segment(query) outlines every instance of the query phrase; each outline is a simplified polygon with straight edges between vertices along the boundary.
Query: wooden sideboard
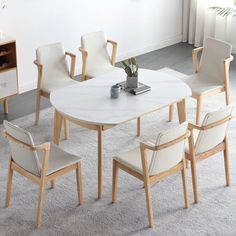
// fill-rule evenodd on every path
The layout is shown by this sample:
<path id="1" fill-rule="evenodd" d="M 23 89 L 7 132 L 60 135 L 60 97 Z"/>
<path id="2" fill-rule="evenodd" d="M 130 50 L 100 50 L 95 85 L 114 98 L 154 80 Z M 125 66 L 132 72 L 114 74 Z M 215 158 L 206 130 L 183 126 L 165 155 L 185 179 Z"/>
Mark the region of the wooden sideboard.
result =
<path id="1" fill-rule="evenodd" d="M 18 94 L 18 80 L 17 63 L 16 48 L 16 44 L 15 39 L 5 35 L 3 35 L 0 39 L 0 100 L 1 104 L 3 101 L 4 109 L 4 113 L 8 114 L 8 99 L 13 96 Z"/>

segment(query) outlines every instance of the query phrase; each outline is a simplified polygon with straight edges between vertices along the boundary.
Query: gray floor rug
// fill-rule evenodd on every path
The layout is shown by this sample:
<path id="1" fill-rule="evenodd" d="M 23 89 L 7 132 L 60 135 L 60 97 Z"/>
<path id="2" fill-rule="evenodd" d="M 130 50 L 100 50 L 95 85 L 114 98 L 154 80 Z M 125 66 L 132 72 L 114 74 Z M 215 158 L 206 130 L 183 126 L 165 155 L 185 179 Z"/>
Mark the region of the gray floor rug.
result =
<path id="1" fill-rule="evenodd" d="M 7 171 L 7 163 L 9 155 L 9 148 L 6 141 L 0 136 L 0 235 L 21 235 L 51 235 L 67 236 L 72 235 L 181 235 L 236 235 L 236 150 L 235 146 L 236 134 L 236 122 L 232 120 L 229 130 L 229 145 L 232 183 L 230 187 L 225 187 L 224 165 L 222 154 L 217 155 L 199 164 L 197 168 L 199 183 L 199 204 L 194 206 L 192 191 L 190 169 L 187 170 L 190 201 L 190 209 L 184 209 L 181 175 L 177 174 L 159 183 L 152 187 L 152 202 L 154 211 L 155 223 L 155 229 L 148 228 L 144 191 L 142 183 L 127 174 L 120 172 L 119 177 L 119 185 L 118 200 L 117 204 L 111 204 L 111 190 L 112 156 L 129 150 L 137 146 L 140 141 L 148 140 L 153 141 L 156 137 L 158 132 L 176 124 L 177 116 L 175 111 L 175 122 L 167 123 L 167 109 L 142 117 L 142 133 L 140 138 L 135 137 L 136 127 L 136 121 L 126 123 L 104 132 L 103 159 L 103 197 L 101 201 L 96 200 L 97 192 L 97 159 L 96 132 L 73 125 L 70 126 L 71 136 L 69 140 L 62 140 L 61 147 L 70 152 L 81 156 L 83 160 L 83 178 L 84 204 L 78 208 L 77 202 L 75 174 L 71 173 L 58 179 L 54 190 L 47 188 L 43 216 L 43 223 L 41 229 L 35 229 L 35 223 L 38 192 L 38 187 L 20 175 L 15 174 L 10 208 L 4 208 Z M 38 127 L 34 126 L 34 114 L 15 120 L 14 123 L 29 130 L 38 143 L 52 140 L 53 122 L 53 108 L 41 111 L 40 123 Z M 220 96 L 204 101 L 203 114 L 224 105 L 224 97 Z M 195 102 L 189 98 L 187 102 L 188 120 L 193 120 L 195 112 Z M 165 73 L 174 73 L 174 72 L 164 68 Z M 4 128 L 0 126 L 0 132 Z"/>

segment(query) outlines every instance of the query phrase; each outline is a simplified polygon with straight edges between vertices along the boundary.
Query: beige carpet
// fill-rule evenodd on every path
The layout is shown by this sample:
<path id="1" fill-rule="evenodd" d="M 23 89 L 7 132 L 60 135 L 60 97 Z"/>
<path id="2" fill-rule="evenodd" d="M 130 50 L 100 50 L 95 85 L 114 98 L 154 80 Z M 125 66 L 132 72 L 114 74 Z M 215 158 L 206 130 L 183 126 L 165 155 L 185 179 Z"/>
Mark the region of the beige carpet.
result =
<path id="1" fill-rule="evenodd" d="M 149 230 L 147 219 L 144 190 L 141 182 L 130 176 L 121 172 L 119 176 L 119 183 L 118 202 L 111 205 L 111 188 L 112 156 L 128 150 L 138 145 L 141 140 L 154 140 L 159 131 L 175 124 L 167 122 L 167 109 L 145 116 L 142 120 L 142 134 L 140 138 L 135 137 L 136 127 L 135 121 L 124 124 L 104 132 L 103 161 L 103 198 L 100 202 L 96 200 L 97 192 L 97 157 L 96 132 L 73 125 L 71 125 L 71 139 L 61 142 L 61 148 L 83 157 L 83 176 L 84 204 L 78 208 L 75 181 L 75 174 L 72 173 L 58 179 L 54 190 L 47 188 L 43 216 L 43 226 L 39 229 L 35 229 L 35 223 L 38 191 L 38 187 L 16 173 L 13 180 L 14 182 L 10 209 L 4 209 L 7 169 L 7 161 L 9 154 L 8 145 L 4 139 L 0 137 L 0 236 L 7 235 L 11 236 L 16 235 L 22 236 L 27 235 L 63 236 L 76 235 L 175 235 L 181 236 L 186 235 L 236 235 L 236 150 L 235 146 L 236 134 L 236 121 L 232 122 L 229 129 L 229 145 L 232 183 L 230 187 L 225 187 L 224 164 L 221 154 L 199 164 L 197 170 L 199 181 L 199 205 L 193 205 L 193 200 L 190 170 L 187 171 L 190 200 L 191 204 L 189 209 L 184 209 L 181 176 L 178 174 L 155 185 L 152 189 L 152 200 L 156 227 Z M 53 108 L 41 111 L 40 126 L 34 127 L 34 114 L 15 120 L 14 123 L 23 127 L 31 132 L 37 143 L 52 141 L 53 119 Z M 209 99 L 204 102 L 204 113 L 214 110 L 224 105 L 224 97 L 219 96 L 214 99 Z M 195 109 L 194 102 L 190 98 L 187 102 L 188 114 L 188 119 L 193 121 Z M 164 68 L 165 73 L 172 73 L 174 72 Z M 177 122 L 177 115 L 175 111 L 175 119 Z M 0 125 L 0 130 L 4 129 Z"/>

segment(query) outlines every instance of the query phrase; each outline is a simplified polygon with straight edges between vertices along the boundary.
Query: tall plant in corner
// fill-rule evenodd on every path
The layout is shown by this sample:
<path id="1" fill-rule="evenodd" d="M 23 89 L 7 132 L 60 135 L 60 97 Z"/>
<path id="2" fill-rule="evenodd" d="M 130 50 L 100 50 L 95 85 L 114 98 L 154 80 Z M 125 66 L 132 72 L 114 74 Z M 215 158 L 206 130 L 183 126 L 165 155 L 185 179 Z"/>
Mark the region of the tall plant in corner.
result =
<path id="1" fill-rule="evenodd" d="M 236 0 L 234 0 L 234 6 L 230 7 L 218 7 L 214 6 L 209 8 L 215 10 L 217 15 L 224 17 L 229 16 L 236 16 Z"/>

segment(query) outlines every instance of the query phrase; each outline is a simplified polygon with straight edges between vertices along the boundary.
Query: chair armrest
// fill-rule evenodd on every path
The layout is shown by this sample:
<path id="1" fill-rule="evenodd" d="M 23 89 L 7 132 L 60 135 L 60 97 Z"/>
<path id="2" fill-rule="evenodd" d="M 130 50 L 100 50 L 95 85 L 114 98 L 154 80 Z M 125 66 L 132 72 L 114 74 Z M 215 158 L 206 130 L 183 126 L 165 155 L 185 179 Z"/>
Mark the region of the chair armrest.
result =
<path id="1" fill-rule="evenodd" d="M 86 68 L 88 53 L 86 50 L 81 47 L 80 46 L 79 50 L 82 54 L 82 81 L 86 80 Z"/>
<path id="2" fill-rule="evenodd" d="M 41 84 L 43 73 L 43 65 L 41 64 L 36 60 L 34 60 L 34 64 L 37 66 L 38 70 L 38 76 L 37 89 L 40 90 L 41 88 Z"/>
<path id="3" fill-rule="evenodd" d="M 193 69 L 196 74 L 199 70 L 199 64 L 198 57 L 198 53 L 203 51 L 203 47 L 198 47 L 200 48 L 196 48 L 192 50 L 192 54 L 193 68 Z"/>
<path id="4" fill-rule="evenodd" d="M 144 150 L 148 149 L 153 151 L 157 151 L 157 147 L 159 146 L 156 146 L 156 145 L 152 143 L 148 143 L 140 142 L 140 149 Z"/>
<path id="5" fill-rule="evenodd" d="M 112 40 L 107 40 L 107 43 L 111 43 L 111 44 L 116 46 L 117 44 L 118 43 Z"/>
<path id="6" fill-rule="evenodd" d="M 194 129 L 201 130 L 203 130 L 201 126 L 195 124 L 189 123 L 188 126 L 188 128 L 190 131 Z"/>
<path id="7" fill-rule="evenodd" d="M 111 63 L 114 67 L 115 63 L 116 56 L 117 50 L 117 46 L 118 46 L 117 42 L 111 40 L 107 40 L 107 44 L 108 43 L 112 44 L 112 52 L 111 59 Z"/>
<path id="8" fill-rule="evenodd" d="M 197 47 L 199 48 L 195 48 L 192 50 L 193 51 L 191 52 L 196 54 L 200 52 L 205 48 L 201 47 Z"/>
<path id="9" fill-rule="evenodd" d="M 34 149 L 37 150 L 42 150 L 49 151 L 51 146 L 51 143 L 49 142 L 45 142 L 45 143 L 38 145 L 34 146 Z"/>
<path id="10" fill-rule="evenodd" d="M 7 140 L 12 141 L 18 145 L 28 150 L 34 151 L 39 150 L 43 150 L 48 151 L 50 150 L 50 146 L 51 144 L 52 143 L 48 142 L 38 145 L 36 145 L 36 146 L 25 143 L 17 139 L 11 135 L 9 134 L 4 130 L 1 134 L 3 134 L 1 135 L 7 139 Z"/>
<path id="11" fill-rule="evenodd" d="M 36 60 L 34 60 L 34 63 L 38 68 L 42 69 L 43 65 L 41 64 Z"/>
<path id="12" fill-rule="evenodd" d="M 74 79 L 75 71 L 76 57 L 76 55 L 72 53 L 68 52 L 65 52 L 66 57 L 67 56 L 70 56 L 71 60 L 70 75 L 71 78 Z"/>
<path id="13" fill-rule="evenodd" d="M 150 144 L 141 142 L 140 145 L 140 149 L 143 150 L 148 149 L 154 151 L 159 151 L 163 149 L 167 148 L 180 142 L 183 140 L 188 138 L 191 134 L 190 130 L 189 132 L 188 130 L 185 134 L 173 140 L 160 145 L 155 145 L 151 143 Z"/>
<path id="14" fill-rule="evenodd" d="M 72 58 L 76 58 L 76 55 L 72 53 L 66 51 L 65 54 L 66 55 L 70 56 Z"/>
<path id="15" fill-rule="evenodd" d="M 79 50 L 82 54 L 83 55 L 87 56 L 88 54 L 88 52 L 84 49 L 81 47 L 79 47 Z"/>

